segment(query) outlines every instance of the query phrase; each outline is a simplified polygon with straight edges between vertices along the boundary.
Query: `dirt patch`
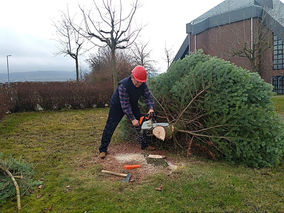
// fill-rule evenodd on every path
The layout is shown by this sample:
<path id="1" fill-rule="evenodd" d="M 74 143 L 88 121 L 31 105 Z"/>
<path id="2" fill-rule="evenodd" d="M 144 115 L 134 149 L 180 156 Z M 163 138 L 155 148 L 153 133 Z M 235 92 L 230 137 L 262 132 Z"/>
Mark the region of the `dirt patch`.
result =
<path id="1" fill-rule="evenodd" d="M 149 175 L 162 172 L 166 173 L 170 173 L 178 168 L 181 163 L 176 161 L 175 159 L 171 159 L 167 157 L 163 159 L 165 163 L 159 164 L 152 163 L 147 160 L 147 156 L 150 154 L 157 155 L 162 155 L 167 156 L 168 153 L 162 150 L 148 151 L 141 150 L 139 145 L 128 143 L 122 143 L 120 144 L 110 145 L 106 159 L 99 159 L 97 156 L 93 159 L 95 164 L 101 164 L 103 169 L 115 172 L 124 173 L 131 173 L 132 176 L 131 179 L 134 182 L 139 182 Z M 119 177 L 112 175 L 106 174 L 102 174 L 104 178 L 118 181 L 124 177 Z M 139 164 L 141 167 L 130 170 L 125 170 L 123 166 L 127 164 L 135 164 L 135 165 Z"/>

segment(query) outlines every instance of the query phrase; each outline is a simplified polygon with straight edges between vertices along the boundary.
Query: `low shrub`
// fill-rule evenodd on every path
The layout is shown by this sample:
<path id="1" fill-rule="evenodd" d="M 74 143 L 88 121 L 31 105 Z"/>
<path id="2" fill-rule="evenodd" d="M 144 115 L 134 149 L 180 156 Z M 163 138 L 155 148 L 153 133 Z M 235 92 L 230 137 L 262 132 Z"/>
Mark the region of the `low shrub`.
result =
<path id="1" fill-rule="evenodd" d="M 9 87 L 8 89 L 7 85 L 1 85 L 0 88 L 0 119 L 3 118 L 6 113 L 10 110 L 12 106 L 11 105 L 11 101 L 9 97 Z"/>
<path id="2" fill-rule="evenodd" d="M 113 91 L 111 87 L 99 87 L 95 85 L 82 82 L 20 82 L 18 83 L 12 83 L 9 88 L 4 88 L 4 87 L 0 89 L 0 100 L 4 100 L 0 102 L 0 109 L 2 113 L 9 110 L 13 112 L 33 111 L 37 109 L 37 106 L 39 106 L 45 110 L 59 110 L 65 108 L 81 109 L 86 108 L 94 107 L 94 105 L 97 107 L 103 107 L 109 103 L 110 97 Z M 9 91 L 9 94 L 6 92 Z"/>

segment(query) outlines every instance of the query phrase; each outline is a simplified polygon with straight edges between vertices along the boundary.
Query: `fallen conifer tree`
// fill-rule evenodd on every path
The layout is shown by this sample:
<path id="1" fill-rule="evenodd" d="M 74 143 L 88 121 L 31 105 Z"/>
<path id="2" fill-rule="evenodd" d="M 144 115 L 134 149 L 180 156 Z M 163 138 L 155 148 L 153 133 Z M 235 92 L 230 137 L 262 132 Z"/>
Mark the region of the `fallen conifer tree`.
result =
<path id="1" fill-rule="evenodd" d="M 168 71 L 154 78 L 148 83 L 156 102 L 156 109 L 160 119 L 169 122 L 171 126 L 166 132 L 166 137 L 170 140 L 177 146 L 186 151 L 188 156 L 195 152 L 205 154 L 211 158 L 216 159 L 224 159 L 228 161 L 246 165 L 252 167 L 272 167 L 279 164 L 283 157 L 284 149 L 284 145 L 283 122 L 275 111 L 271 102 L 272 90 L 272 86 L 264 82 L 257 73 L 253 73 L 229 63 L 229 62 L 197 52 L 188 56 L 172 64 Z M 161 134 L 159 131 L 154 134 Z"/>

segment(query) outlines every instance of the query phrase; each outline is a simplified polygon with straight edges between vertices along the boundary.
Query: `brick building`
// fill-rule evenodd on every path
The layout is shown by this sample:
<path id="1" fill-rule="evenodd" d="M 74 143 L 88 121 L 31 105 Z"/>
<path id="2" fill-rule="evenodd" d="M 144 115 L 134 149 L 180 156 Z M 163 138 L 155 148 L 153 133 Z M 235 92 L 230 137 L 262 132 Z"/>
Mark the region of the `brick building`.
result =
<path id="1" fill-rule="evenodd" d="M 275 93 L 284 94 L 284 4 L 279 0 L 226 0 L 220 4 L 186 25 L 186 31 L 187 35 L 174 60 L 177 60 L 192 52 L 202 49 L 204 53 L 222 58 L 252 71 L 258 72 L 265 81 L 273 84 Z"/>

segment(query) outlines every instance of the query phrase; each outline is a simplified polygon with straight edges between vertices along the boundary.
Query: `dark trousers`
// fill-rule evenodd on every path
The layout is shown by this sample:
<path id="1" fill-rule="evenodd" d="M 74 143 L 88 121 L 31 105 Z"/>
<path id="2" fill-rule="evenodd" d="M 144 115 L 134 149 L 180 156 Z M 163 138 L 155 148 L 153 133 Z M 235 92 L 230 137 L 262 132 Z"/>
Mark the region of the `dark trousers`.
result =
<path id="1" fill-rule="evenodd" d="M 101 141 L 101 145 L 99 149 L 100 152 L 106 152 L 111 140 L 111 138 L 117 126 L 121 120 L 124 115 L 124 114 L 120 106 L 111 105 L 110 108 L 107 120 L 103 133 Z M 141 148 L 144 149 L 148 146 L 148 140 L 146 134 L 141 132 L 141 128 L 140 126 L 135 128 L 138 134 L 138 142 L 141 144 Z M 134 117 L 135 116 L 138 121 L 140 117 L 140 112 L 138 111 L 136 112 L 134 112 Z"/>

